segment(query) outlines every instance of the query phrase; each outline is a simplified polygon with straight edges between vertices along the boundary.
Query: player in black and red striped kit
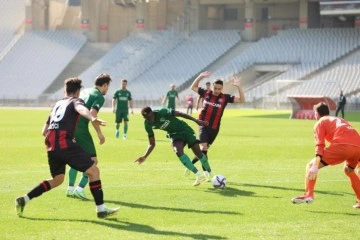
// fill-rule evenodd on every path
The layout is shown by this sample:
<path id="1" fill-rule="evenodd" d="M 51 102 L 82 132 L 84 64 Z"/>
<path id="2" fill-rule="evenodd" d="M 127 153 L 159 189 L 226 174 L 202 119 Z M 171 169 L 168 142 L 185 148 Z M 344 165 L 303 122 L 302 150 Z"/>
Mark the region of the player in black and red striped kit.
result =
<path id="1" fill-rule="evenodd" d="M 210 77 L 212 73 L 205 71 L 200 74 L 194 81 L 191 86 L 192 90 L 199 94 L 200 97 L 204 99 L 202 109 L 199 115 L 199 119 L 203 121 L 209 122 L 209 126 L 200 126 L 199 129 L 200 147 L 203 153 L 208 157 L 207 152 L 209 147 L 213 143 L 217 136 L 220 129 L 220 125 L 222 116 L 225 109 L 228 103 L 241 103 L 245 102 L 244 94 L 240 84 L 240 78 L 234 78 L 232 83 L 238 90 L 238 97 L 227 94 L 222 93 L 223 87 L 223 80 L 218 79 L 213 82 L 213 90 L 207 90 L 198 86 L 202 79 Z M 203 168 L 205 177 L 208 179 L 210 178 L 209 173 Z M 195 164 L 199 159 L 195 156 L 191 163 Z M 189 172 L 185 170 L 185 175 L 189 175 Z"/>
<path id="2" fill-rule="evenodd" d="M 105 125 L 104 121 L 92 116 L 90 112 L 85 106 L 83 100 L 79 98 L 82 80 L 76 78 L 70 78 L 65 80 L 65 87 L 66 95 L 64 99 L 58 101 L 54 106 L 49 117 L 44 126 L 42 132 L 45 137 L 45 142 L 47 150 L 49 168 L 52 178 L 47 180 L 42 181 L 39 185 L 22 197 L 18 197 L 15 202 L 18 215 L 22 216 L 25 205 L 32 199 L 39 196 L 48 191 L 62 184 L 65 176 L 65 167 L 68 165 L 77 170 L 86 173 L 90 181 L 89 185 L 96 204 L 98 218 L 104 218 L 116 213 L 119 209 L 118 208 L 112 209 L 105 207 L 101 182 L 99 175 L 99 170 L 96 164 L 86 152 L 75 142 L 74 135 L 76 126 L 81 115 L 89 120 L 95 125 Z"/>

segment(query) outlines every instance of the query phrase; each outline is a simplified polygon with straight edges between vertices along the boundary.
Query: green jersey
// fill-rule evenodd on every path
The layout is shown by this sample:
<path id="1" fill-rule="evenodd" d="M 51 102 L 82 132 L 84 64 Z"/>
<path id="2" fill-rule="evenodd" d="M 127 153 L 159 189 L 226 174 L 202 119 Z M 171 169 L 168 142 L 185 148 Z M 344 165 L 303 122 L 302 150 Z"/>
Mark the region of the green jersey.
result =
<path id="1" fill-rule="evenodd" d="M 175 109 L 175 102 L 176 98 L 178 95 L 177 91 L 175 90 L 170 90 L 169 92 L 168 90 L 166 97 L 167 95 L 168 101 L 167 107 L 173 109 Z"/>
<path id="2" fill-rule="evenodd" d="M 116 100 L 116 112 L 128 112 L 129 105 L 128 107 L 128 101 L 132 100 L 131 93 L 130 91 L 126 90 L 124 90 L 120 89 L 115 92 L 113 98 L 114 99 Z"/>
<path id="3" fill-rule="evenodd" d="M 95 109 L 99 112 L 101 107 L 104 105 L 105 99 L 102 93 L 95 87 L 91 88 L 88 88 L 81 91 L 80 96 L 79 98 L 83 99 L 85 103 L 85 106 L 90 110 L 91 108 Z M 81 116 L 77 128 L 81 128 L 86 127 L 88 126 L 89 120 Z"/>
<path id="4" fill-rule="evenodd" d="M 163 130 L 170 134 L 180 132 L 189 131 L 193 132 L 193 131 L 187 123 L 175 117 L 173 109 L 169 109 L 164 108 L 157 110 L 153 110 L 154 115 L 155 119 L 154 123 L 151 123 L 146 120 L 145 121 L 145 129 L 147 132 L 149 137 L 154 135 L 153 129 L 158 129 Z"/>
<path id="5" fill-rule="evenodd" d="M 95 157 L 96 155 L 96 151 L 94 143 L 88 127 L 89 123 L 88 119 L 81 116 L 75 132 L 75 137 L 76 141 L 91 157 Z M 85 89 L 80 93 L 80 98 L 84 100 L 85 104 L 86 107 L 90 110 L 91 108 L 95 109 L 99 112 L 100 108 L 104 105 L 105 99 L 101 92 L 95 87 L 91 88 Z"/>

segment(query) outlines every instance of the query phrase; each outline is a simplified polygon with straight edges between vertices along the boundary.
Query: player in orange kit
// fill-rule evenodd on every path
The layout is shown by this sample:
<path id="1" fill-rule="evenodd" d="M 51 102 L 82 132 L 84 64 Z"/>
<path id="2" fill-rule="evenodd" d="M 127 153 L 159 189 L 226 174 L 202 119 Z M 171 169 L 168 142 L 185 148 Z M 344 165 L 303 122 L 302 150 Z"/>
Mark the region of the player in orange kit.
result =
<path id="1" fill-rule="evenodd" d="M 360 158 L 360 136 L 357 132 L 348 122 L 341 118 L 329 116 L 329 107 L 324 103 L 322 102 L 314 106 L 315 116 L 318 121 L 317 122 L 314 127 L 315 147 L 315 158 L 310 161 L 306 166 L 305 195 L 293 198 L 290 200 L 294 203 L 312 203 L 314 200 L 314 189 L 318 170 L 328 165 L 336 165 L 345 162 L 344 169 L 345 174 L 349 177 L 350 182 L 357 198 L 356 204 L 352 207 L 356 208 L 360 208 L 360 179 L 354 170 L 359 162 Z M 325 140 L 331 144 L 325 149 Z"/>

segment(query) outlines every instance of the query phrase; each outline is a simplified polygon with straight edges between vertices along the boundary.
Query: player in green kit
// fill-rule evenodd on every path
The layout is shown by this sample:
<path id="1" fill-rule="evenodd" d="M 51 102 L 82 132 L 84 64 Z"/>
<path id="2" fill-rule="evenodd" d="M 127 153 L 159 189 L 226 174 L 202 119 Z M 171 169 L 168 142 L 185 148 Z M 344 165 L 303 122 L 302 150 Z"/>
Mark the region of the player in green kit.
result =
<path id="1" fill-rule="evenodd" d="M 104 96 L 107 92 L 111 81 L 111 77 L 107 74 L 101 74 L 96 78 L 94 87 L 82 90 L 80 94 L 80 98 L 84 100 L 86 108 L 90 110 L 91 115 L 96 118 L 98 113 L 100 109 L 104 104 L 105 100 Z M 94 142 L 90 133 L 89 128 L 89 120 L 81 116 L 75 132 L 75 139 L 78 145 L 82 148 L 89 154 L 93 161 L 97 164 L 97 156 L 95 147 Z M 84 193 L 84 188 L 88 182 L 87 174 L 83 173 L 82 177 L 77 187 L 74 187 L 78 171 L 70 167 L 68 172 L 69 176 L 68 188 L 67 191 L 66 196 L 71 197 L 75 197 L 84 200 L 89 200 Z M 97 134 L 101 145 L 105 142 L 105 138 L 99 126 L 92 124 Z"/>
<path id="2" fill-rule="evenodd" d="M 168 91 L 166 95 L 163 99 L 162 101 L 162 105 L 164 105 L 167 100 L 167 108 L 171 108 L 171 109 L 175 110 L 176 106 L 176 98 L 180 103 L 179 95 L 178 97 L 178 93 L 175 89 L 175 85 L 173 84 L 171 84 L 170 87 L 170 91 Z"/>
<path id="3" fill-rule="evenodd" d="M 120 124 L 124 119 L 123 139 L 126 140 L 127 136 L 128 127 L 129 115 L 129 107 L 131 108 L 131 112 L 133 115 L 132 99 L 131 92 L 127 90 L 127 80 L 124 79 L 121 81 L 122 87 L 119 91 L 118 89 L 114 94 L 112 102 L 112 109 L 115 114 L 116 118 L 115 116 L 116 128 L 115 137 L 118 138 L 120 133 L 119 131 L 120 125 Z"/>
<path id="4" fill-rule="evenodd" d="M 153 110 L 149 107 L 144 107 L 141 111 L 141 113 L 145 119 L 144 125 L 149 139 L 149 145 L 144 155 L 139 158 L 134 162 L 143 163 L 153 150 L 155 146 L 155 138 L 153 129 L 158 129 L 166 131 L 168 136 L 172 141 L 172 147 L 180 161 L 191 171 L 196 175 L 196 179 L 193 185 L 198 186 L 205 178 L 192 163 L 189 157 L 184 152 L 184 148 L 186 144 L 191 148 L 194 154 L 199 157 L 200 161 L 208 172 L 211 172 L 210 165 L 205 155 L 200 151 L 199 142 L 196 138 L 194 130 L 185 122 L 176 117 L 180 117 L 191 120 L 201 126 L 206 126 L 208 123 L 204 121 L 196 119 L 189 115 L 174 110 L 169 108 L 168 109 L 164 108 L 159 110 Z"/>

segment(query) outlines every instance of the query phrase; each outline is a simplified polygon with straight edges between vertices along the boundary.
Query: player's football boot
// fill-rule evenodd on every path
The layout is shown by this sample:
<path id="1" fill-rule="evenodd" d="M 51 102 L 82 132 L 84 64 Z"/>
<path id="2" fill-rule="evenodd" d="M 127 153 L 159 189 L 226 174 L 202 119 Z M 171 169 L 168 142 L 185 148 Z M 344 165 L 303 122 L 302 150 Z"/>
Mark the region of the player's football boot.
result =
<path id="1" fill-rule="evenodd" d="M 106 208 L 105 206 L 105 210 L 100 212 L 97 212 L 97 217 L 100 218 L 105 218 L 109 216 L 114 215 L 119 211 L 119 207 L 117 208 L 112 209 L 110 208 Z"/>
<path id="2" fill-rule="evenodd" d="M 194 183 L 193 184 L 194 186 L 198 186 L 199 185 L 204 181 L 206 180 L 203 174 L 199 173 L 197 174 L 196 175 L 196 179 Z"/>
<path id="3" fill-rule="evenodd" d="M 302 195 L 304 196 L 299 196 L 291 199 L 292 203 L 296 204 L 305 203 L 313 203 L 314 199 L 312 196 Z"/>
<path id="4" fill-rule="evenodd" d="M 353 205 L 353 209 L 354 208 L 360 209 L 360 201 L 358 200 L 357 200 L 355 205 Z"/>
<path id="5" fill-rule="evenodd" d="M 123 134 L 123 140 L 126 140 L 127 139 L 127 135 L 125 134 Z"/>
<path id="6" fill-rule="evenodd" d="M 204 171 L 205 182 L 206 181 L 207 182 L 211 181 L 212 175 L 212 174 L 207 171 Z"/>
<path id="7" fill-rule="evenodd" d="M 119 138 L 119 134 L 120 134 L 119 130 L 116 130 L 115 135 L 116 138 Z"/>
<path id="8" fill-rule="evenodd" d="M 189 169 L 185 168 L 184 172 L 184 176 L 187 177 L 190 175 L 191 171 Z"/>
<path id="9" fill-rule="evenodd" d="M 83 191 L 79 191 L 75 189 L 73 192 L 73 197 L 76 198 L 83 200 L 90 200 L 90 199 L 86 197 L 85 193 Z"/>
<path id="10" fill-rule="evenodd" d="M 24 197 L 19 197 L 15 199 L 15 203 L 17 214 L 20 218 L 23 214 L 23 212 L 25 205 L 25 201 Z"/>
<path id="11" fill-rule="evenodd" d="M 74 191 L 72 190 L 67 190 L 66 192 L 66 196 L 69 197 L 74 197 Z"/>

